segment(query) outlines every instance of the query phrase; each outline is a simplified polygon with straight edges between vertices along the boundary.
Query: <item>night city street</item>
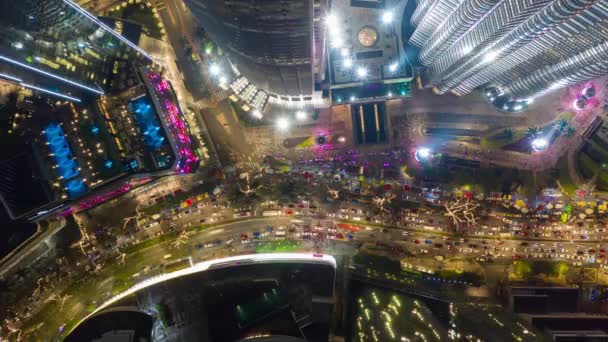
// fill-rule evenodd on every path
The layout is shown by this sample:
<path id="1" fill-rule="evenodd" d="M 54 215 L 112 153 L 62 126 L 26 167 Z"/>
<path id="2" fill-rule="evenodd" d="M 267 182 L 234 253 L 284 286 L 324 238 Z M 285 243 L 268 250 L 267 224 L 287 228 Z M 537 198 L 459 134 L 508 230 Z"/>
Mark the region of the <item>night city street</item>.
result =
<path id="1" fill-rule="evenodd" d="M 608 2 L 600 0 L 301 0 L 297 1 L 209 0 L 9 0 L 0 2 L 0 246 L 0 341 L 374 341 L 608 341 Z"/>

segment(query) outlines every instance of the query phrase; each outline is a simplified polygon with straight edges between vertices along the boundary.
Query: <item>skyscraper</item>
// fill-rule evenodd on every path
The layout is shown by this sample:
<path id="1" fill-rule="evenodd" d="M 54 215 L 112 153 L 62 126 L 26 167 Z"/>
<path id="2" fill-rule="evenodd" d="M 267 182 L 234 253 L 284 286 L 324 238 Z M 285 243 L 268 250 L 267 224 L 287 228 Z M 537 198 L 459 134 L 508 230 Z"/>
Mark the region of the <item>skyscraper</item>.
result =
<path id="1" fill-rule="evenodd" d="M 0 78 L 20 83 L 26 87 L 41 91 L 50 91 L 55 94 L 76 94 L 84 92 L 100 95 L 104 93 L 104 87 L 115 56 L 123 57 L 126 53 L 148 57 L 147 54 L 130 41 L 118 34 L 96 17 L 85 11 L 71 0 L 22 0 L 20 1 L 1 1 L 0 6 L 0 23 L 2 27 L 0 34 Z"/>
<path id="2" fill-rule="evenodd" d="M 420 48 L 419 61 L 426 67 L 421 76 L 422 84 L 440 94 L 452 92 L 458 95 L 464 95 L 479 87 L 487 88 L 490 99 L 500 98 L 507 107 L 521 105 L 552 90 L 608 74 L 608 2 L 599 0 L 421 0 L 411 20 L 417 27 L 409 42 Z"/>
<path id="3" fill-rule="evenodd" d="M 226 53 L 239 72 L 258 88 L 270 94 L 288 96 L 311 95 L 313 90 L 316 75 L 323 75 L 324 69 L 319 66 L 323 61 L 323 44 L 319 36 L 322 31 L 318 29 L 321 23 L 313 18 L 321 16 L 322 0 L 283 1 L 279 0 L 254 1 L 248 0 L 185 0 L 186 3 L 199 23 L 207 33 Z"/>

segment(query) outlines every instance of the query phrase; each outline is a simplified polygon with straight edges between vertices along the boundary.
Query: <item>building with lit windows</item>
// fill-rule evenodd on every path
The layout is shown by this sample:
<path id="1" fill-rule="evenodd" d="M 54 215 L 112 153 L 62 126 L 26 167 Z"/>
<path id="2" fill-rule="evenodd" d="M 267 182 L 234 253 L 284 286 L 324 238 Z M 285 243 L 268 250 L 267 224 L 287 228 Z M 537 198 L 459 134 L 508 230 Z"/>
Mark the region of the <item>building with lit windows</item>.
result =
<path id="1" fill-rule="evenodd" d="M 240 75 L 239 82 L 246 80 L 244 96 L 255 102 L 250 105 L 265 105 L 269 100 L 275 103 L 284 102 L 310 102 L 314 93 L 320 93 L 317 86 L 324 78 L 324 52 L 323 27 L 320 19 L 326 6 L 326 0 L 281 1 L 277 0 L 260 1 L 242 0 L 186 0 L 185 2 L 206 32 L 222 49 Z"/>
<path id="2" fill-rule="evenodd" d="M 501 109 L 511 111 L 523 110 L 530 101 L 552 90 L 589 80 L 608 74 L 608 30 L 608 2 L 600 0 L 508 0 L 499 2 L 484 0 L 420 0 L 410 21 L 417 28 L 409 40 L 410 44 L 420 47 L 419 62 L 425 67 L 420 77 L 421 84 L 425 87 L 432 87 L 437 94 L 453 93 L 459 95 L 467 94 L 478 88 L 484 89 L 488 99 Z"/>
<path id="3" fill-rule="evenodd" d="M 116 70 L 118 64 L 124 65 L 130 63 L 147 63 L 151 58 L 134 43 L 138 38 L 137 33 L 130 37 L 124 37 L 115 31 L 114 23 L 100 19 L 84 10 L 71 0 L 24 0 L 22 1 L 3 1 L 0 5 L 0 23 L 2 27 L 0 34 L 0 79 L 15 82 L 27 88 L 60 98 L 76 101 L 87 95 L 97 96 L 102 95 L 119 82 Z"/>

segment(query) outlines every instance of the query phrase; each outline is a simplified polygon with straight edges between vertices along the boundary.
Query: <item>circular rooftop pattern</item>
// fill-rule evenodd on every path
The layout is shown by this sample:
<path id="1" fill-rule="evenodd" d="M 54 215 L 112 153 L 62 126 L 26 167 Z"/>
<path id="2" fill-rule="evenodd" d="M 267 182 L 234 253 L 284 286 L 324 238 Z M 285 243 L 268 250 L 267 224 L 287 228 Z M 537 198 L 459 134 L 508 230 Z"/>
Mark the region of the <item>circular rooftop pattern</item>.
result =
<path id="1" fill-rule="evenodd" d="M 377 30 L 372 27 L 366 26 L 361 29 L 358 34 L 358 40 L 361 45 L 365 47 L 370 47 L 374 45 L 377 41 L 378 39 L 378 34 Z"/>

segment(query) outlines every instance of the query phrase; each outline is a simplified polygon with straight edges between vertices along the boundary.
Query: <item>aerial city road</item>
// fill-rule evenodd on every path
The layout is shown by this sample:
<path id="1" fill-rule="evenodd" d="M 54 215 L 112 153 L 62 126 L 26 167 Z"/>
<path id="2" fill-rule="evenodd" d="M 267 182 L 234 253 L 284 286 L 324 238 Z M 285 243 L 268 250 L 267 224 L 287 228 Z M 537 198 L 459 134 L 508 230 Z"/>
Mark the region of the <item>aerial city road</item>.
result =
<path id="1" fill-rule="evenodd" d="M 0 2 L 0 304 L 0 341 L 242 341 L 608 341 L 608 143 L 608 2 L 597 0 L 299 0 L 26 0 Z"/>

